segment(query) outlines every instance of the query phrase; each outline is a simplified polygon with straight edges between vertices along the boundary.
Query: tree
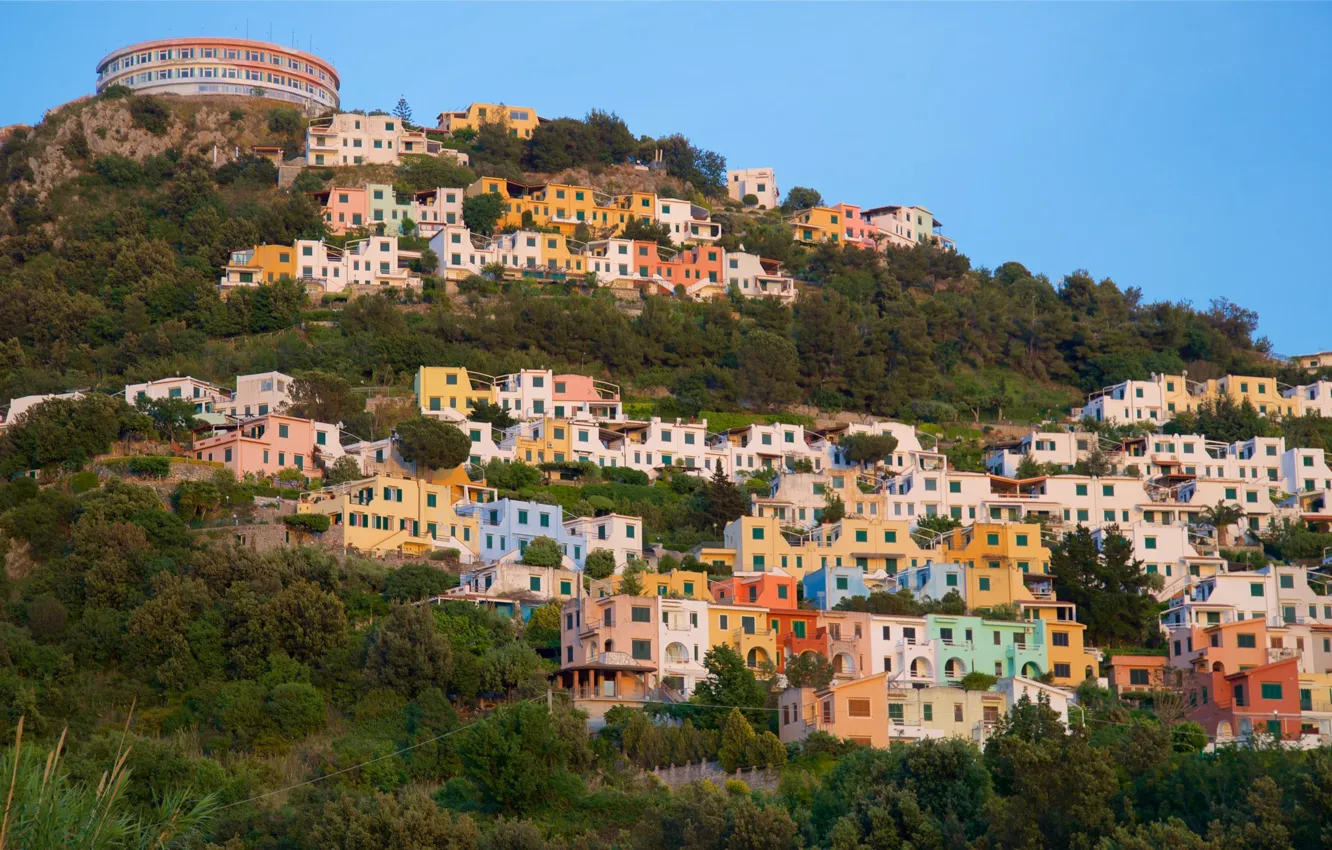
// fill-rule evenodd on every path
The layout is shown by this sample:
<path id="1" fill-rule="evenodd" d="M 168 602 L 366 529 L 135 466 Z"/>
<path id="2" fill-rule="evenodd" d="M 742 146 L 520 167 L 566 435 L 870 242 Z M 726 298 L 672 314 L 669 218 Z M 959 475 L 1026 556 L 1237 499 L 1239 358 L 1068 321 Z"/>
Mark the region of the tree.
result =
<path id="1" fill-rule="evenodd" d="M 459 584 L 458 576 L 427 563 L 411 563 L 393 570 L 385 580 L 382 593 L 386 599 L 397 602 L 414 602 L 438 596 Z"/>
<path id="2" fill-rule="evenodd" d="M 586 715 L 557 701 L 553 712 L 543 703 L 521 702 L 501 707 L 484 720 L 475 723 L 462 734 L 459 749 L 464 775 L 474 783 L 486 804 L 495 809 L 517 812 L 548 803 L 551 788 L 565 787 L 573 772 L 585 767 L 592 761 L 586 731 Z"/>
<path id="3" fill-rule="evenodd" d="M 720 747 L 718 753 L 718 761 L 725 772 L 734 772 L 743 767 L 751 766 L 749 759 L 753 741 L 756 737 L 754 730 L 750 723 L 738 709 L 732 709 L 726 717 L 722 730 Z"/>
<path id="4" fill-rule="evenodd" d="M 624 239 L 648 242 L 655 242 L 662 247 L 673 248 L 675 244 L 672 239 L 672 233 L 670 225 L 665 222 L 644 221 L 638 218 L 631 217 L 625 224 L 618 236 Z"/>
<path id="5" fill-rule="evenodd" d="M 796 346 L 792 340 L 773 332 L 762 330 L 751 330 L 744 338 L 737 351 L 740 391 L 743 399 L 761 408 L 769 408 L 793 401 L 799 397 L 799 370 Z"/>
<path id="6" fill-rule="evenodd" d="M 1163 581 L 1161 576 L 1145 573 L 1142 562 L 1133 558 L 1132 543 L 1121 535 L 1117 526 L 1105 527 L 1099 548 L 1086 526 L 1080 526 L 1051 548 L 1050 570 L 1059 598 L 1077 606 L 1080 621 L 1087 624 L 1086 638 L 1089 644 L 1108 647 L 1140 645 L 1156 632 L 1159 606 L 1149 591 L 1162 589 Z"/>
<path id="7" fill-rule="evenodd" d="M 898 445 L 898 439 L 891 434 L 865 434 L 849 434 L 841 438 L 838 444 L 847 462 L 859 464 L 876 464 L 889 462 Z"/>
<path id="8" fill-rule="evenodd" d="M 356 458 L 351 455 L 344 454 L 336 459 L 324 474 L 324 484 L 328 486 L 359 480 L 365 477 Z"/>
<path id="9" fill-rule="evenodd" d="M 504 204 L 503 199 L 498 193 L 482 193 L 463 199 L 463 216 L 465 225 L 474 233 L 487 236 L 493 234 L 497 224 L 504 215 Z"/>
<path id="10" fill-rule="evenodd" d="M 1219 500 L 1216 505 L 1205 508 L 1201 513 L 1200 517 L 1204 524 L 1212 526 L 1216 530 L 1218 546 L 1227 545 L 1229 528 L 1243 519 L 1245 515 L 1244 509 L 1238 504 L 1226 505 L 1223 500 Z"/>
<path id="11" fill-rule="evenodd" d="M 819 689 L 827 686 L 833 679 L 833 668 L 825 655 L 815 652 L 805 652 L 786 661 L 785 673 L 788 686 L 794 688 L 812 688 Z"/>
<path id="12" fill-rule="evenodd" d="M 846 513 L 845 505 L 842 499 L 833 491 L 828 491 L 825 496 L 825 505 L 820 516 L 820 522 L 825 525 L 839 522 L 845 517 Z"/>
<path id="13" fill-rule="evenodd" d="M 436 628 L 434 616 L 428 606 L 414 605 L 397 605 L 384 623 L 366 639 L 365 678 L 372 687 L 386 687 L 411 697 L 432 686 L 447 692 L 453 669 L 453 654 L 448 637 Z"/>
<path id="14" fill-rule="evenodd" d="M 744 492 L 729 480 L 722 468 L 721 462 L 715 466 L 713 475 L 702 489 L 696 493 L 694 511 L 698 525 L 714 535 L 720 535 L 725 527 L 734 520 L 748 513 L 749 501 Z"/>
<path id="15" fill-rule="evenodd" d="M 558 543 L 553 539 L 546 536 L 538 536 L 529 543 L 522 552 L 521 563 L 532 566 L 553 568 L 561 566 L 563 554 Z"/>
<path id="16" fill-rule="evenodd" d="M 815 207 L 821 206 L 823 202 L 822 196 L 817 190 L 805 187 L 797 186 L 789 190 L 781 204 L 781 211 L 788 214 Z"/>
<path id="17" fill-rule="evenodd" d="M 706 650 L 703 663 L 708 675 L 696 685 L 687 716 L 695 718 L 701 728 L 717 729 L 724 723 L 727 708 L 734 707 L 740 709 L 751 722 L 766 725 L 766 715 L 763 709 L 767 701 L 767 692 L 740 655 L 728 645 L 720 644 Z"/>
<path id="18" fill-rule="evenodd" d="M 412 119 L 412 111 L 405 97 L 401 96 L 393 110 L 393 115 L 400 119 L 405 124 L 410 123 Z"/>
<path id="19" fill-rule="evenodd" d="M 615 559 L 613 552 L 603 549 L 594 549 L 587 554 L 584 564 L 584 574 L 588 577 L 595 580 L 604 580 L 613 574 L 616 566 Z"/>
<path id="20" fill-rule="evenodd" d="M 560 644 L 562 609 L 558 601 L 552 601 L 534 610 L 524 626 L 523 637 L 529 644 L 558 650 Z"/>
<path id="21" fill-rule="evenodd" d="M 164 439 L 174 442 L 182 435 L 192 430 L 195 422 L 195 408 L 193 400 L 182 398 L 170 398 L 150 399 L 145 397 L 136 400 L 136 408 L 150 419 L 159 435 Z"/>
<path id="22" fill-rule="evenodd" d="M 366 407 L 364 397 L 354 392 L 349 381 L 336 374 L 320 371 L 308 371 L 293 379 L 290 389 L 290 405 L 285 412 L 293 416 L 331 423 L 350 421 L 362 413 Z"/>
<path id="23" fill-rule="evenodd" d="M 470 438 L 455 426 L 437 419 L 419 415 L 398 424 L 395 430 L 399 454 L 408 462 L 415 464 L 418 468 L 435 469 L 453 469 L 466 461 L 472 452 Z"/>
<path id="24" fill-rule="evenodd" d="M 749 207 L 757 206 L 759 203 L 759 199 L 755 194 L 749 193 L 742 198 L 742 202 L 744 206 Z"/>
<path id="25" fill-rule="evenodd" d="M 482 399 L 475 402 L 467 418 L 473 422 L 485 422 L 491 424 L 493 434 L 501 433 L 516 424 L 517 420 L 513 418 L 509 410 L 497 404 Z"/>

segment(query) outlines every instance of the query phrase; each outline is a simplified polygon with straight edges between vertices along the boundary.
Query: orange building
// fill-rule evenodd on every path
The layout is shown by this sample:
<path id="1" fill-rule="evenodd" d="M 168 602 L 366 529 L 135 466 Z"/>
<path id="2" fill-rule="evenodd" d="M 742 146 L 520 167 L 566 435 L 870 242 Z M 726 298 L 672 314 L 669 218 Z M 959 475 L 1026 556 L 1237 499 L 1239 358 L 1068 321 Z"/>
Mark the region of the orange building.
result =
<path id="1" fill-rule="evenodd" d="M 1302 721 L 1299 694 L 1298 661 L 1292 657 L 1283 660 L 1226 674 L 1212 671 L 1196 671 L 1185 678 L 1182 689 L 1187 702 L 1186 717 L 1201 724 L 1206 733 L 1219 741 L 1237 737 L 1245 739 L 1255 733 L 1263 733 L 1284 739 L 1297 739 L 1301 733 Z"/>
<path id="2" fill-rule="evenodd" d="M 746 607 L 752 606 L 766 611 L 766 622 L 782 651 L 777 653 L 776 663 L 778 671 L 784 669 L 787 658 L 810 649 L 822 652 L 825 645 L 819 634 L 819 611 L 797 608 L 797 579 L 779 570 L 767 572 L 739 573 L 715 583 L 710 587 L 718 604 Z"/>

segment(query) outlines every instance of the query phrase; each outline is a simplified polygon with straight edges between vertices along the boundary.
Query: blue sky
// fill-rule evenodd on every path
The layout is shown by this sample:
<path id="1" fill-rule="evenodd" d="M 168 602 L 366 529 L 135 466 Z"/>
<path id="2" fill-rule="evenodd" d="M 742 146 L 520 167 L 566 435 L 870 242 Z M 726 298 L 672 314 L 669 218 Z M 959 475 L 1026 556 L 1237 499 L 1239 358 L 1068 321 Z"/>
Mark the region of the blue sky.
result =
<path id="1" fill-rule="evenodd" d="M 1261 329 L 1283 354 L 1332 347 L 1327 309 L 1328 304 L 1329 156 L 1332 8 L 1325 4 L 608 4 L 216 4 L 8 4 L 0 42 L 10 59 L 11 83 L 0 103 L 0 124 L 35 121 L 47 109 L 92 90 L 95 62 L 107 51 L 141 39 L 210 33 L 251 37 L 300 44 L 337 64 L 345 107 L 389 108 L 404 94 L 420 120 L 476 100 L 531 105 L 544 117 L 580 116 L 592 107 L 617 111 L 638 134 L 684 133 L 700 146 L 720 151 L 733 167 L 773 166 L 780 186 L 813 185 L 830 201 L 925 204 L 977 266 L 1016 260 L 1055 279 L 1077 268 L 1144 290 L 1147 300 L 1190 300 L 1201 306 L 1221 295 L 1261 312 Z"/>

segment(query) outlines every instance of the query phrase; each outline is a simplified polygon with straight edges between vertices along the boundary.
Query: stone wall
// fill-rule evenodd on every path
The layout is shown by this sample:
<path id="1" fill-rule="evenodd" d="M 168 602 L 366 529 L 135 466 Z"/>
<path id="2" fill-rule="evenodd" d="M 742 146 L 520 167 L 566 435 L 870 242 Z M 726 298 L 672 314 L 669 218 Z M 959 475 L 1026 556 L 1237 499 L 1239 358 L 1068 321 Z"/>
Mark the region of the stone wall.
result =
<path id="1" fill-rule="evenodd" d="M 776 791 L 780 780 L 780 773 L 769 769 L 743 769 L 727 774 L 717 762 L 702 762 L 695 764 L 655 769 L 649 772 L 656 778 L 673 790 L 692 783 L 706 780 L 720 786 L 727 780 L 737 779 L 743 782 L 752 789 L 759 788 L 769 791 Z"/>

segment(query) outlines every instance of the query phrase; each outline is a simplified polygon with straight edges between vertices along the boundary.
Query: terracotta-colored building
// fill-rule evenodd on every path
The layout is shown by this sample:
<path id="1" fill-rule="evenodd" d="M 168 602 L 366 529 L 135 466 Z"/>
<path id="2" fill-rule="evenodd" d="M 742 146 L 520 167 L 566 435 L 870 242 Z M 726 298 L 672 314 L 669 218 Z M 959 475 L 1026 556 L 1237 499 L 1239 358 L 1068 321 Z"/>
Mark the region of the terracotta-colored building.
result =
<path id="1" fill-rule="evenodd" d="M 779 569 L 768 572 L 739 573 L 713 584 L 712 591 L 718 603 L 744 607 L 753 606 L 761 610 L 760 615 L 780 648 L 775 661 L 778 670 L 784 669 L 787 658 L 808 650 L 825 651 L 826 644 L 819 634 L 819 611 L 797 608 L 797 589 L 799 581 Z"/>
<path id="2" fill-rule="evenodd" d="M 1257 732 L 1288 739 L 1297 739 L 1301 733 L 1302 723 L 1299 688 L 1298 661 L 1292 657 L 1283 660 L 1226 674 L 1209 670 L 1193 672 L 1185 677 L 1182 688 L 1187 702 L 1187 717 L 1203 726 L 1206 733 L 1219 741 L 1234 738 L 1247 738 Z"/>
<path id="3" fill-rule="evenodd" d="M 1165 686 L 1165 669 L 1168 661 L 1167 656 L 1116 654 L 1109 659 L 1109 672 L 1108 681 L 1111 691 L 1117 695 L 1126 692 L 1159 690 Z"/>

